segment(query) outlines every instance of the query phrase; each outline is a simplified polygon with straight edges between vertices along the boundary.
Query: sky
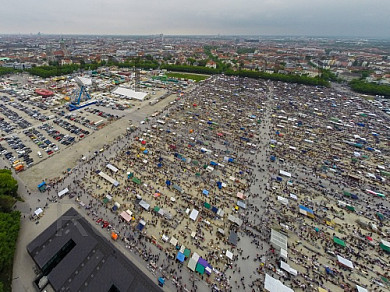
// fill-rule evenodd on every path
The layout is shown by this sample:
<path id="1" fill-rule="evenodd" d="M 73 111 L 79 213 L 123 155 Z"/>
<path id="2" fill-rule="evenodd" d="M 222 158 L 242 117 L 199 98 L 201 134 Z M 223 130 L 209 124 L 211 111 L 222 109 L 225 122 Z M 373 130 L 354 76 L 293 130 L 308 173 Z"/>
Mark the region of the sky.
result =
<path id="1" fill-rule="evenodd" d="M 0 34 L 36 34 L 40 32 L 44 34 L 87 34 L 110 35 L 149 35 L 162 33 L 166 35 L 275 35 L 324 36 L 345 36 L 375 38 L 390 38 L 390 0 L 223 0 L 141 0 L 137 1 L 131 0 L 17 0 L 8 1 L 1 0 L 0 19 Z"/>

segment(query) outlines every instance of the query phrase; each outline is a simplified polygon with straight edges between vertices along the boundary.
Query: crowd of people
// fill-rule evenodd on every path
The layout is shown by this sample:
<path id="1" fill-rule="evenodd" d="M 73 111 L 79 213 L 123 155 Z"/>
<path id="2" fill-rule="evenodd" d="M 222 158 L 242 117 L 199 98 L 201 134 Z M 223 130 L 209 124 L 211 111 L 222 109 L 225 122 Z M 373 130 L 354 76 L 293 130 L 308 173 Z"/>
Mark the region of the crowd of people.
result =
<path id="1" fill-rule="evenodd" d="M 156 275 L 162 275 L 183 291 L 201 291 L 205 283 L 211 288 L 226 291 L 262 291 L 266 274 L 282 282 L 296 291 L 316 291 L 320 288 L 330 291 L 354 291 L 357 285 L 371 290 L 384 291 L 389 271 L 388 258 L 379 244 L 388 237 L 386 217 L 390 214 L 386 197 L 369 195 L 367 189 L 382 195 L 389 191 L 388 183 L 376 166 L 388 167 L 387 117 L 376 111 L 372 103 L 332 88 L 323 88 L 225 76 L 219 75 L 198 84 L 155 117 L 151 117 L 135 131 L 119 137 L 101 153 L 91 153 L 64 177 L 53 181 L 49 197 L 67 186 L 91 218 L 105 218 L 120 238 L 119 242 L 148 262 L 148 268 Z M 188 262 L 195 253 L 208 262 L 209 273 L 188 268 Z M 281 247 L 270 239 L 274 232 L 287 239 L 287 255 L 281 253 Z M 182 262 L 176 255 L 186 249 L 190 251 Z M 350 260 L 354 268 L 346 266 L 337 256 Z M 101 170 L 112 178 L 109 182 L 100 175 Z M 120 214 L 124 211 L 131 215 L 128 221 Z M 192 217 L 194 210 L 200 213 Z"/>

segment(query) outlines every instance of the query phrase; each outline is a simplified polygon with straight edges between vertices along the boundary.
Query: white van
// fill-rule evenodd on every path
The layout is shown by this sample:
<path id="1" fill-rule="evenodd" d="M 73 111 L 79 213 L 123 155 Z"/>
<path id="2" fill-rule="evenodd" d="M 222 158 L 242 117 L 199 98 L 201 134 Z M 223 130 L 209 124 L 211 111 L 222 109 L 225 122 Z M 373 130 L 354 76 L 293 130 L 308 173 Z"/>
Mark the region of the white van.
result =
<path id="1" fill-rule="evenodd" d="M 39 150 L 37 153 L 37 154 L 39 158 L 42 158 L 42 154 Z"/>

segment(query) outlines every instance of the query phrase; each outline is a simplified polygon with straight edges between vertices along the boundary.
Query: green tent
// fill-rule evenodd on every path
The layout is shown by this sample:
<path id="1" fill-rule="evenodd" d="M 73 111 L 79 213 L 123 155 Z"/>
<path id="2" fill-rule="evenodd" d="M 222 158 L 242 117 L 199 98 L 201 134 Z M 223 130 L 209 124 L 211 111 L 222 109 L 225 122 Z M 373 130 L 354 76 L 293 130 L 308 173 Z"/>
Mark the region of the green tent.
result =
<path id="1" fill-rule="evenodd" d="M 133 177 L 132 179 L 132 183 L 133 182 L 139 185 L 141 184 L 141 180 L 135 177 Z"/>
<path id="2" fill-rule="evenodd" d="M 107 204 L 109 200 L 105 197 L 103 200 L 103 203 L 106 204 Z"/>
<path id="3" fill-rule="evenodd" d="M 196 160 L 192 160 L 192 162 L 194 165 L 198 165 L 200 163 Z"/>
<path id="4" fill-rule="evenodd" d="M 197 262 L 196 268 L 196 272 L 200 273 L 202 275 L 204 274 L 205 270 L 204 266 L 203 266 L 198 263 Z"/>
<path id="5" fill-rule="evenodd" d="M 390 253 L 390 243 L 384 240 L 381 240 L 380 246 L 382 250 L 386 251 L 386 252 Z"/>
<path id="6" fill-rule="evenodd" d="M 343 192 L 344 196 L 349 197 L 351 197 L 351 193 L 350 193 L 346 191 Z"/>
<path id="7" fill-rule="evenodd" d="M 202 175 L 199 173 L 194 174 L 197 176 L 198 176 Z"/>
<path id="8" fill-rule="evenodd" d="M 206 169 L 208 165 L 206 163 L 204 166 L 203 164 L 203 168 Z"/>
<path id="9" fill-rule="evenodd" d="M 345 207 L 349 210 L 354 212 L 355 210 L 355 208 L 353 206 L 349 205 L 348 205 Z"/>
<path id="10" fill-rule="evenodd" d="M 204 207 L 208 209 L 210 209 L 211 205 L 209 203 L 205 202 L 204 203 Z"/>
<path id="11" fill-rule="evenodd" d="M 185 257 L 189 258 L 191 251 L 190 249 L 186 248 L 185 247 L 184 253 Z"/>
<path id="12" fill-rule="evenodd" d="M 376 213 L 377 217 L 381 220 L 384 220 L 384 215 L 382 213 L 378 212 Z"/>
<path id="13" fill-rule="evenodd" d="M 160 209 L 160 207 L 156 206 L 155 206 L 153 210 L 156 212 L 158 212 Z"/>
<path id="14" fill-rule="evenodd" d="M 335 236 L 333 238 L 334 243 L 338 244 L 343 247 L 347 246 L 346 245 L 344 241 Z"/>
<path id="15" fill-rule="evenodd" d="M 386 171 L 380 171 L 380 174 L 383 176 L 390 176 L 390 172 Z"/>

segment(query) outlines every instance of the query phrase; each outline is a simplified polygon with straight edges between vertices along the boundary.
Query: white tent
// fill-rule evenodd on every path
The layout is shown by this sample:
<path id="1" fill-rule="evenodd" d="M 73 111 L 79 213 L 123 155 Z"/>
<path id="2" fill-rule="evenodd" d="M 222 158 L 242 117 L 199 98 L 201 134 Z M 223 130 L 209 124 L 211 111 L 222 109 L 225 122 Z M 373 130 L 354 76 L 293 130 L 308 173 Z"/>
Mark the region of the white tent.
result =
<path id="1" fill-rule="evenodd" d="M 121 95 L 127 98 L 140 100 L 144 100 L 144 99 L 147 95 L 147 93 L 141 92 L 137 92 L 131 89 L 126 88 L 122 87 L 118 87 L 112 92 L 115 94 Z"/>
<path id="2" fill-rule="evenodd" d="M 199 254 L 198 255 L 195 251 L 192 256 L 193 259 L 197 262 L 198 261 L 200 257 Z"/>
<path id="3" fill-rule="evenodd" d="M 117 168 L 114 166 L 110 164 L 107 164 L 106 167 L 111 170 L 115 173 L 118 172 L 118 168 Z"/>
<path id="4" fill-rule="evenodd" d="M 217 231 L 218 232 L 223 235 L 225 234 L 224 230 L 220 228 L 218 228 Z"/>
<path id="5" fill-rule="evenodd" d="M 287 172 L 283 170 L 281 170 L 280 169 L 279 174 L 283 176 L 290 177 L 292 176 L 291 173 Z"/>
<path id="6" fill-rule="evenodd" d="M 280 262 L 281 264 L 281 269 L 282 269 L 295 276 L 297 276 L 297 271 L 289 266 L 286 262 L 282 261 Z"/>
<path id="7" fill-rule="evenodd" d="M 270 241 L 271 245 L 278 249 L 282 249 L 287 251 L 287 243 L 288 239 L 287 236 L 284 235 L 277 231 L 273 229 L 271 229 L 271 237 Z"/>
<path id="8" fill-rule="evenodd" d="M 119 184 L 119 182 L 109 176 L 101 171 L 100 170 L 99 175 L 111 183 L 115 186 L 118 186 Z"/>
<path id="9" fill-rule="evenodd" d="M 191 211 L 190 218 L 191 219 L 194 221 L 195 221 L 199 213 L 199 211 L 195 209 L 194 209 Z"/>
<path id="10" fill-rule="evenodd" d="M 58 193 L 58 197 L 60 197 L 60 198 L 64 195 L 69 192 L 68 188 L 65 188 L 65 189 L 59 192 Z"/>
<path id="11" fill-rule="evenodd" d="M 337 254 L 337 258 L 338 262 L 344 266 L 345 266 L 351 269 L 354 269 L 353 263 L 349 260 L 342 257 L 338 255 Z"/>
<path id="12" fill-rule="evenodd" d="M 269 291 L 270 292 L 293 292 L 295 291 L 286 286 L 280 281 L 267 274 L 266 275 L 264 285 L 265 290 Z"/>
<path id="13" fill-rule="evenodd" d="M 190 258 L 187 266 L 190 270 L 195 271 L 196 266 L 197 262 L 194 258 Z"/>
<path id="14" fill-rule="evenodd" d="M 34 213 L 35 216 L 38 216 L 44 211 L 40 208 L 39 208 L 35 210 Z"/>
<path id="15" fill-rule="evenodd" d="M 277 196 L 277 200 L 281 202 L 282 204 L 287 205 L 288 205 L 288 199 L 280 196 Z"/>
<path id="16" fill-rule="evenodd" d="M 242 220 L 239 218 L 232 215 L 229 215 L 228 218 L 228 220 L 232 222 L 237 224 L 239 226 L 243 225 L 242 224 Z"/>
<path id="17" fill-rule="evenodd" d="M 226 257 L 228 257 L 231 261 L 233 258 L 233 253 L 231 251 L 227 250 L 226 251 Z"/>
<path id="18" fill-rule="evenodd" d="M 356 285 L 356 288 L 358 292 L 368 292 L 368 290 L 358 285 Z"/>
<path id="19" fill-rule="evenodd" d="M 178 241 L 175 237 L 171 237 L 170 243 L 174 246 L 176 246 L 178 242 Z"/>
<path id="20" fill-rule="evenodd" d="M 290 194 L 290 198 L 295 199 L 293 200 L 298 200 L 297 196 L 295 194 L 291 193 Z"/>
<path id="21" fill-rule="evenodd" d="M 224 215 L 224 211 L 222 209 L 218 209 L 217 214 L 219 217 L 223 217 Z"/>
<path id="22" fill-rule="evenodd" d="M 143 200 L 142 199 L 139 203 L 140 206 L 146 210 L 149 210 L 150 206 L 150 204 L 149 204 Z"/>
<path id="23" fill-rule="evenodd" d="M 163 234 L 162 236 L 162 240 L 165 242 L 166 242 L 170 239 L 169 238 L 167 235 Z"/>
<path id="24" fill-rule="evenodd" d="M 237 206 L 238 206 L 243 209 L 246 209 L 246 204 L 242 201 L 238 200 L 237 202 Z"/>
<path id="25" fill-rule="evenodd" d="M 127 208 L 126 213 L 129 214 L 131 217 L 133 213 L 128 209 Z"/>

